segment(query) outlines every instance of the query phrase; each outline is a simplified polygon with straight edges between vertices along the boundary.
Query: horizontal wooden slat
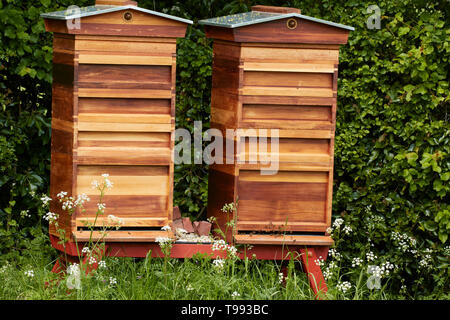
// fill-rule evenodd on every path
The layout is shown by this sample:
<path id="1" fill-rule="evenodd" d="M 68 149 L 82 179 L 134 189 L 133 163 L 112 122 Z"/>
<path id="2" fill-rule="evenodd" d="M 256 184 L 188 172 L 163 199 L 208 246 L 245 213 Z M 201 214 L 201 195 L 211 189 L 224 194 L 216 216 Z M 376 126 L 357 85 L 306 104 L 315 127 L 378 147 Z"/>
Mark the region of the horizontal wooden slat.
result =
<path id="1" fill-rule="evenodd" d="M 173 62 L 172 56 L 157 56 L 135 55 L 124 55 L 84 54 L 80 54 L 78 60 L 80 64 L 106 64 L 129 65 L 158 65 L 171 66 Z"/>
<path id="2" fill-rule="evenodd" d="M 168 224 L 168 220 L 160 217 L 145 217 L 136 215 L 136 214 L 132 217 L 124 217 L 119 214 L 115 217 L 122 219 L 123 222 L 122 227 L 162 227 Z M 101 227 L 105 226 L 116 225 L 117 224 L 111 224 L 110 218 L 109 220 L 108 217 L 97 217 L 97 221 L 95 217 L 76 217 L 76 227 L 94 226 L 94 222 L 96 227 Z"/>
<path id="3" fill-rule="evenodd" d="M 77 150 L 77 163 L 80 164 L 105 165 L 168 165 L 171 161 L 171 153 L 170 148 L 151 148 L 129 147 L 118 147 L 79 147 Z"/>
<path id="4" fill-rule="evenodd" d="M 244 74 L 244 79 L 243 86 L 271 86 L 294 87 L 311 87 L 332 88 L 333 74 L 329 73 L 316 73 L 294 72 L 268 72 L 246 71 Z"/>
<path id="5" fill-rule="evenodd" d="M 239 170 L 260 170 L 273 172 L 273 170 L 280 171 L 319 171 L 323 172 L 332 170 L 332 167 L 330 163 L 306 163 L 284 162 L 278 162 L 278 164 L 274 163 L 270 164 L 263 164 L 259 163 L 255 164 L 247 163 L 237 163 L 236 165 Z"/>
<path id="6" fill-rule="evenodd" d="M 121 37 L 102 37 L 104 38 L 80 36 L 77 35 L 77 41 L 75 41 L 75 50 L 80 51 L 92 51 L 97 52 L 102 51 L 104 52 L 127 53 L 131 52 L 149 54 L 147 53 L 170 55 L 176 53 L 176 41 L 174 38 L 172 43 L 168 42 L 155 42 L 151 40 L 151 38 L 138 38 L 139 41 L 135 41 L 130 37 L 125 38 Z M 143 41 L 140 39 L 148 39 L 150 40 Z"/>
<path id="7" fill-rule="evenodd" d="M 243 121 L 252 121 L 257 119 L 262 120 L 303 120 L 326 121 L 331 121 L 331 106 L 296 106 L 274 105 L 259 105 L 243 104 L 242 115 Z"/>
<path id="8" fill-rule="evenodd" d="M 171 114 L 171 99 L 142 99 L 98 98 L 80 98 L 79 100 L 78 113 L 98 113 L 103 114 L 107 113 L 116 114 L 124 114 L 128 115 L 133 114 Z"/>
<path id="9" fill-rule="evenodd" d="M 250 46 L 246 44 L 242 46 L 241 53 L 241 58 L 245 60 L 252 59 L 259 59 L 265 61 L 273 59 L 283 59 L 289 61 L 296 61 L 294 62 L 317 60 L 323 62 L 328 61 L 332 64 L 337 64 L 339 59 L 339 48 L 331 49 L 319 49 L 287 47 L 271 47 L 267 45 L 259 46 Z"/>
<path id="10" fill-rule="evenodd" d="M 234 236 L 236 243 L 243 244 L 253 244 L 280 245 L 284 244 L 297 245 L 309 245 L 326 246 L 330 246 L 335 242 L 328 236 L 309 236 L 271 235 L 236 235 Z"/>
<path id="11" fill-rule="evenodd" d="M 265 87 L 247 86 L 242 89 L 242 95 L 250 95 L 273 96 L 294 96 L 317 97 L 333 97 L 333 91 L 328 88 L 303 88 L 281 87 Z"/>
<path id="12" fill-rule="evenodd" d="M 94 131 L 117 132 L 172 132 L 172 124 L 164 124 L 156 123 L 152 124 L 132 123 L 117 123 L 95 122 L 78 122 L 78 131 Z"/>
<path id="13" fill-rule="evenodd" d="M 284 72 L 293 72 L 316 73 L 334 73 L 335 69 L 334 64 L 319 64 L 297 63 L 274 63 L 252 62 L 244 62 L 243 67 L 244 71 L 261 71 Z"/>
<path id="14" fill-rule="evenodd" d="M 301 138 L 322 139 L 326 139 L 330 138 L 334 136 L 332 131 L 326 130 L 312 130 L 308 129 L 304 130 L 288 129 L 280 129 L 276 128 L 270 129 L 248 128 L 240 131 L 239 136 L 254 137 L 277 137 L 276 133 L 278 132 L 278 138 Z"/>
<path id="15" fill-rule="evenodd" d="M 102 232 L 96 231 L 92 232 L 92 239 L 97 240 L 102 239 L 108 242 L 155 242 L 158 237 L 170 237 L 174 238 L 172 234 L 166 231 L 122 231 L 108 231 L 105 236 Z M 91 235 L 91 231 L 77 231 L 72 233 L 77 241 L 89 241 Z"/>
<path id="16" fill-rule="evenodd" d="M 301 230 L 303 232 L 325 232 L 328 227 L 327 223 L 321 222 L 290 222 L 286 223 L 285 221 L 278 222 L 278 221 L 256 221 L 237 221 L 236 228 L 237 231 L 245 231 L 268 232 L 293 232 Z"/>
<path id="17" fill-rule="evenodd" d="M 101 201 L 106 204 L 105 215 L 113 214 L 123 218 L 144 217 L 149 218 L 168 219 L 168 197 L 165 195 L 111 195 L 107 190 Z M 80 212 L 77 217 L 87 218 L 95 216 L 98 209 L 97 205 L 100 201 L 99 192 L 91 191 L 97 194 L 91 194 L 89 202 L 85 203 L 84 208 L 87 210 L 84 212 Z M 114 176 L 110 180 L 116 180 Z M 166 186 L 161 186 L 162 188 Z"/>
<path id="18" fill-rule="evenodd" d="M 170 147 L 170 141 L 171 135 L 167 132 L 158 133 L 154 132 L 90 132 L 82 131 L 78 133 L 78 147 L 119 147 L 123 146 L 132 147 L 161 147 L 166 148 Z"/>
<path id="19" fill-rule="evenodd" d="M 250 121 L 245 120 L 240 122 L 240 127 L 244 129 L 278 129 L 287 131 L 291 129 L 294 130 L 316 130 L 325 131 L 325 130 L 330 132 L 334 129 L 334 125 L 329 121 L 323 121 L 291 120 L 268 120 L 264 119 L 262 120 L 258 119 L 254 119 Z"/>
<path id="20" fill-rule="evenodd" d="M 99 165 L 92 166 L 78 165 L 77 184 L 77 194 L 85 193 L 94 196 L 98 195 L 100 192 L 92 187 L 92 183 L 95 179 L 100 182 L 104 180 L 101 175 L 105 173 L 109 174 L 109 178 L 113 183 L 113 188 L 106 191 L 106 197 L 111 196 L 164 196 L 168 194 L 169 173 L 168 166 L 97 166 Z M 112 199 L 113 202 L 117 200 Z M 138 201 L 144 200 L 143 198 Z"/>
<path id="21" fill-rule="evenodd" d="M 261 175 L 259 171 L 255 171 L 247 170 L 249 171 L 242 170 L 239 174 L 239 181 L 253 181 L 262 182 L 266 181 L 291 182 L 298 182 L 321 183 L 328 183 L 328 172 L 299 172 L 281 171 L 274 175 Z"/>
<path id="22" fill-rule="evenodd" d="M 119 123 L 145 123 L 149 124 L 151 123 L 170 124 L 173 118 L 169 115 L 149 114 L 120 114 L 106 113 L 108 114 L 100 113 L 80 113 L 78 116 L 79 123 L 84 122 L 94 122 Z"/>
<path id="23" fill-rule="evenodd" d="M 78 96 L 82 98 L 84 97 L 89 98 L 139 98 L 162 99 L 170 99 L 172 96 L 172 90 L 144 89 L 116 89 L 94 88 L 78 88 Z"/>
<path id="24" fill-rule="evenodd" d="M 125 89 L 171 89 L 171 69 L 169 66 L 139 65 L 122 65 L 100 64 L 80 64 L 78 68 L 78 88 L 93 88 L 120 89 L 121 85 Z"/>

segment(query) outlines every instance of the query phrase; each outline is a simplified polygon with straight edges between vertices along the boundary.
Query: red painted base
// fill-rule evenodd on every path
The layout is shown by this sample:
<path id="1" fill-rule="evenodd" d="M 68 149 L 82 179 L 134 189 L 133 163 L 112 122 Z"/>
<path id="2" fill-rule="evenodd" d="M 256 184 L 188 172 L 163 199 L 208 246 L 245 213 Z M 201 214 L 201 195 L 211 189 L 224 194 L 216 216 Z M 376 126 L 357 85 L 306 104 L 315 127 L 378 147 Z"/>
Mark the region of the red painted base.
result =
<path id="1" fill-rule="evenodd" d="M 239 258 L 243 259 L 247 256 L 249 259 L 268 260 L 287 260 L 300 258 L 304 270 L 307 273 L 310 285 L 317 298 L 320 298 L 327 293 L 327 286 L 320 267 L 315 260 L 320 257 L 325 260 L 328 253 L 328 247 L 317 247 L 264 245 L 255 245 L 249 250 L 245 250 L 239 254 Z M 144 243 L 123 242 L 119 243 L 106 243 L 105 255 L 115 257 L 128 257 L 145 258 L 148 254 L 152 257 L 163 257 L 163 253 L 157 243 Z M 197 254 L 205 254 L 213 258 L 226 258 L 226 252 L 220 251 L 212 251 L 212 244 L 174 243 L 171 252 L 171 258 L 190 258 Z M 82 247 L 81 243 L 77 251 L 77 244 L 73 242 L 66 243 L 65 246 L 58 244 L 58 239 L 50 234 L 50 239 L 53 247 L 64 253 L 56 263 L 51 272 L 58 273 L 64 271 L 66 263 L 79 263 L 78 254 Z M 95 264 L 91 267 L 96 268 L 98 264 Z M 64 267 L 60 266 L 64 263 Z"/>

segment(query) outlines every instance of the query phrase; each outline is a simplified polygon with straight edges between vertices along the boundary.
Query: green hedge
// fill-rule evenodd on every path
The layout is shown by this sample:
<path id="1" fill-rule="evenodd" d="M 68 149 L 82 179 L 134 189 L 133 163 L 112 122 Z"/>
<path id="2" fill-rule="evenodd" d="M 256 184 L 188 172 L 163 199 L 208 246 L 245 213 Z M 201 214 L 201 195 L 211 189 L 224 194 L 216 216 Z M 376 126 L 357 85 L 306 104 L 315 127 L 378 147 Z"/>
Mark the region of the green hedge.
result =
<path id="1" fill-rule="evenodd" d="M 382 16 L 380 29 L 367 29 L 366 22 L 371 14 L 366 11 L 370 4 L 357 1 L 225 1 L 190 0 L 186 1 L 139 1 L 140 6 L 195 20 L 246 11 L 254 4 L 283 5 L 301 8 L 304 14 L 353 26 L 356 30 L 350 34 L 349 43 L 341 49 L 336 140 L 333 213 L 353 230 L 348 234 L 342 232 L 343 226 L 334 228 L 337 249 L 341 254 L 340 267 L 351 269 L 351 261 L 356 256 L 363 256 L 370 251 L 376 254 L 380 263 L 386 260 L 398 265 L 398 270 L 390 278 L 393 292 L 403 285 L 416 296 L 432 292 L 442 292 L 449 284 L 449 248 L 450 211 L 449 198 L 450 182 L 449 70 L 450 4 L 445 0 L 431 2 L 419 0 L 378 1 Z M 0 10 L 0 101 L 2 108 L 0 121 L 0 252 L 8 254 L 23 247 L 23 242 L 41 229 L 42 208 L 39 202 L 40 194 L 47 193 L 49 178 L 51 87 L 51 34 L 46 33 L 38 13 L 52 11 L 74 3 L 67 0 L 16 1 L 7 0 L 2 2 Z M 209 123 L 212 50 L 210 40 L 206 39 L 202 28 L 195 23 L 188 30 L 186 38 L 178 40 L 177 126 L 192 130 L 194 119 Z M 207 166 L 184 165 L 176 167 L 175 186 L 175 203 L 181 207 L 183 213 L 195 217 L 204 217 L 207 200 Z M 78 6 L 89 5 L 94 1 L 76 1 Z"/>

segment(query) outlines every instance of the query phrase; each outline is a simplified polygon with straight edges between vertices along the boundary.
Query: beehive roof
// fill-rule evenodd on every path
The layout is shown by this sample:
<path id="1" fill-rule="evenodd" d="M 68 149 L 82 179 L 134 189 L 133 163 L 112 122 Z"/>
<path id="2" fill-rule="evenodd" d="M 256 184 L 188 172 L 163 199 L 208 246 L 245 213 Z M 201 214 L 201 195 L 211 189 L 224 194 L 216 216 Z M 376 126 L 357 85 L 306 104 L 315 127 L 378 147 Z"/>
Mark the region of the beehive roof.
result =
<path id="1" fill-rule="evenodd" d="M 255 11 L 251 11 L 253 12 L 248 12 L 225 16 L 207 19 L 199 21 L 199 24 L 217 27 L 230 28 L 237 28 L 261 23 L 283 19 L 295 17 L 335 27 L 353 31 L 354 29 L 353 27 L 316 18 L 300 14 L 301 13 L 278 13 Z"/>
<path id="2" fill-rule="evenodd" d="M 169 19 L 174 20 L 188 24 L 194 23 L 190 20 L 189 20 L 174 16 L 150 10 L 131 5 L 122 6 L 108 5 L 95 5 L 81 8 L 73 9 L 69 8 L 65 10 L 48 13 L 41 14 L 41 17 L 48 19 L 63 20 L 69 20 L 108 13 L 124 10 L 135 10 L 157 16 Z"/>

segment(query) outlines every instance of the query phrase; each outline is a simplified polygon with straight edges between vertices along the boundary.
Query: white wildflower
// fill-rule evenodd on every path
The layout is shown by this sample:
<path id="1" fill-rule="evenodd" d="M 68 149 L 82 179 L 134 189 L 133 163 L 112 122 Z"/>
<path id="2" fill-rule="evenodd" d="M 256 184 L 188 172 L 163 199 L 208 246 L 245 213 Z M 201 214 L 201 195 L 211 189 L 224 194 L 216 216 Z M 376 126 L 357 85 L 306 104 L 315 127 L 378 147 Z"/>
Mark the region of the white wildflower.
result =
<path id="1" fill-rule="evenodd" d="M 373 261 L 378 258 L 377 257 L 373 252 L 371 252 L 370 250 L 367 254 L 366 252 L 366 258 L 368 262 Z"/>
<path id="2" fill-rule="evenodd" d="M 48 204 L 52 199 L 46 195 L 44 195 L 39 199 L 42 201 L 43 205 L 44 206 Z"/>
<path id="3" fill-rule="evenodd" d="M 343 293 L 347 292 L 352 286 L 350 282 L 346 281 L 342 282 L 339 282 L 337 285 L 337 289 Z"/>
<path id="4" fill-rule="evenodd" d="M 97 259 L 95 257 L 91 256 L 89 259 L 89 263 L 90 265 L 95 264 L 97 263 Z"/>
<path id="5" fill-rule="evenodd" d="M 111 286 L 111 287 L 116 285 L 117 283 L 117 279 L 112 277 L 110 277 L 109 280 L 109 286 Z"/>
<path id="6" fill-rule="evenodd" d="M 49 212 L 45 214 L 43 218 L 49 222 L 50 224 L 57 220 L 59 217 L 59 215 L 55 213 Z"/>
<path id="7" fill-rule="evenodd" d="M 340 226 L 344 223 L 344 220 L 342 218 L 339 218 L 335 219 L 335 220 L 333 224 L 333 227 L 337 229 L 341 227 Z"/>
<path id="8" fill-rule="evenodd" d="M 215 266 L 218 269 L 222 269 L 224 267 L 225 261 L 224 259 L 218 258 L 213 261 L 214 268 Z"/>
<path id="9" fill-rule="evenodd" d="M 186 288 L 187 291 L 191 291 L 194 290 L 194 289 L 191 284 L 188 284 L 188 286 Z"/>
<path id="10" fill-rule="evenodd" d="M 239 297 L 240 295 L 238 292 L 234 291 L 231 296 L 234 297 Z"/>
<path id="11" fill-rule="evenodd" d="M 343 229 L 342 229 L 345 234 L 349 234 L 353 231 L 351 227 L 346 225 L 346 227 L 345 225 Z"/>
<path id="12" fill-rule="evenodd" d="M 99 187 L 100 186 L 98 181 L 97 180 L 93 180 L 91 184 L 93 189 L 98 189 Z"/>
<path id="13" fill-rule="evenodd" d="M 284 279 L 284 274 L 280 272 L 278 275 L 279 284 L 280 283 L 282 283 Z"/>
<path id="14" fill-rule="evenodd" d="M 98 267 L 101 268 L 106 269 L 106 262 L 103 260 L 98 263 Z"/>
<path id="15" fill-rule="evenodd" d="M 172 228 L 168 225 L 165 226 L 160 229 L 163 231 L 170 231 L 171 229 Z"/>
<path id="16" fill-rule="evenodd" d="M 352 263 L 352 267 L 356 267 L 361 265 L 363 262 L 363 260 L 361 258 L 357 257 L 355 258 L 353 258 Z"/>
<path id="17" fill-rule="evenodd" d="M 97 206 L 99 211 L 104 211 L 106 207 L 106 204 L 104 203 L 98 203 Z"/>
<path id="18" fill-rule="evenodd" d="M 33 278 L 35 275 L 33 270 L 28 270 L 24 272 L 25 275 L 30 278 Z"/>
<path id="19" fill-rule="evenodd" d="M 60 201 L 67 196 L 68 193 L 63 191 L 61 191 L 61 192 L 57 194 L 57 196 L 60 200 Z"/>
<path id="20" fill-rule="evenodd" d="M 340 261 L 341 259 L 341 255 L 340 253 L 336 251 L 337 250 L 333 248 L 329 250 L 329 255 L 333 257 L 335 260 Z"/>
<path id="21" fill-rule="evenodd" d="M 108 173 L 104 173 L 103 175 L 102 173 L 102 177 L 107 178 L 109 177 L 109 174 Z"/>

